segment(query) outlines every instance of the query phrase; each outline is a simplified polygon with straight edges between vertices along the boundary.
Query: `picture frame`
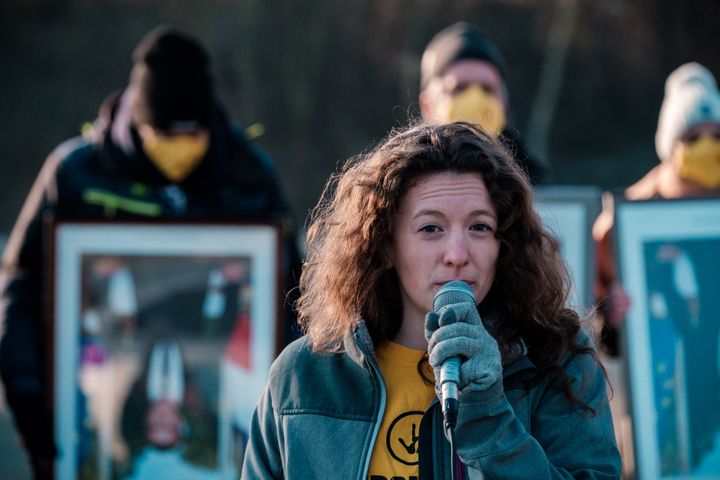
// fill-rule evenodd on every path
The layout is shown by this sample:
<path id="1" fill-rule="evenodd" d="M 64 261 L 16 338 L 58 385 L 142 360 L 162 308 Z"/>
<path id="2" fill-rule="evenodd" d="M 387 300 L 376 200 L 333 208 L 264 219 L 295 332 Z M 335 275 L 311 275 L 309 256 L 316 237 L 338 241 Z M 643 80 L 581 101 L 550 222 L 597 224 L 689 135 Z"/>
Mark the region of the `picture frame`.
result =
<path id="1" fill-rule="evenodd" d="M 592 237 L 592 226 L 601 210 L 601 190 L 594 186 L 571 185 L 537 186 L 534 191 L 534 206 L 543 223 L 558 239 L 562 256 L 568 267 L 573 285 L 568 304 L 580 311 L 586 311 L 594 305 L 593 287 L 595 274 L 595 249 Z"/>
<path id="2" fill-rule="evenodd" d="M 56 444 L 60 449 L 55 468 L 55 479 L 172 479 L 183 478 L 238 479 L 252 412 L 267 380 L 269 369 L 280 348 L 281 299 L 279 292 L 279 225 L 259 223 L 236 224 L 61 222 L 54 224 L 52 300 L 53 380 Z"/>
<path id="3" fill-rule="evenodd" d="M 616 248 L 621 282 L 631 299 L 623 332 L 628 374 L 636 472 L 639 480 L 720 478 L 720 304 L 716 298 L 720 280 L 720 198 L 671 200 L 627 201 L 617 197 L 615 201 Z"/>

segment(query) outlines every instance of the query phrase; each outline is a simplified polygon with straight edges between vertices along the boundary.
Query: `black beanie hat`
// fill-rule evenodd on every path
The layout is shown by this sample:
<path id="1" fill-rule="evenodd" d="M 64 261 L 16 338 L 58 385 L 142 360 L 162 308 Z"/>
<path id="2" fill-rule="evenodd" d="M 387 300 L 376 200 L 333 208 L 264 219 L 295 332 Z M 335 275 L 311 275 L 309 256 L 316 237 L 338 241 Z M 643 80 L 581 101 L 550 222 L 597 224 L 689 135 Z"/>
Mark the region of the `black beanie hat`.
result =
<path id="1" fill-rule="evenodd" d="M 168 26 L 161 26 L 154 29 L 141 40 L 133 54 L 133 68 L 130 82 L 137 92 L 132 117 L 134 125 L 147 124 L 159 129 L 168 129 L 179 123 L 195 123 L 203 128 L 209 126 L 213 102 L 212 83 L 209 72 L 209 61 L 207 53 L 197 40 L 186 34 Z"/>
<path id="2" fill-rule="evenodd" d="M 481 34 L 478 27 L 467 22 L 457 22 L 436 34 L 427 46 L 423 54 L 421 64 L 421 89 L 425 88 L 432 78 L 439 76 L 453 63 L 462 59 L 474 59 L 487 61 L 496 67 L 504 81 L 507 81 L 506 68 L 505 62 L 496 46 Z"/>

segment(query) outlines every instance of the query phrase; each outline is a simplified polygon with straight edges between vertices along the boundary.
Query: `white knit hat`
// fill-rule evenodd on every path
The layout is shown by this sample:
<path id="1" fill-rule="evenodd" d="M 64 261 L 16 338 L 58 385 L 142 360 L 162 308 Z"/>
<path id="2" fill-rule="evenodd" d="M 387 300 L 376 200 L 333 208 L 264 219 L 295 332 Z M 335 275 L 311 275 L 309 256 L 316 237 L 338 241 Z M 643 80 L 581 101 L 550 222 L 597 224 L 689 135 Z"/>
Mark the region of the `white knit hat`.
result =
<path id="1" fill-rule="evenodd" d="M 661 161 L 669 158 L 675 143 L 687 129 L 698 123 L 711 122 L 720 123 L 720 96 L 715 79 L 710 71 L 700 64 L 693 62 L 684 64 L 671 73 L 667 79 L 665 86 L 665 97 L 661 108 L 655 140 L 657 153 Z"/>

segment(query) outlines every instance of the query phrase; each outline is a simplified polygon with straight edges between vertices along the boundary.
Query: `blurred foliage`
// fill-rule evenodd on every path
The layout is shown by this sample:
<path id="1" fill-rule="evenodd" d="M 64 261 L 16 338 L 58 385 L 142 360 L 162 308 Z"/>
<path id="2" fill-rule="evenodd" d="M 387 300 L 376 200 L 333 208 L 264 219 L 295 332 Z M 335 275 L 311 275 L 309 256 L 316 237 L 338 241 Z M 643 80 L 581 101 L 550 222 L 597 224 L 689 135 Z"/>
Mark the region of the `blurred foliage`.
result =
<path id="1" fill-rule="evenodd" d="M 394 128 L 416 119 L 420 54 L 434 32 L 461 18 L 479 24 L 504 52 L 510 71 L 511 122 L 521 130 L 525 128 L 542 64 L 547 33 L 556 3 L 527 0 L 444 1 L 438 0 L 264 0 L 169 0 L 4 0 L 0 6 L 0 96 L 2 157 L 0 233 L 9 229 L 46 154 L 63 139 L 78 134 L 82 124 L 95 116 L 99 104 L 108 93 L 125 85 L 131 65 L 130 57 L 136 42 L 154 25 L 169 22 L 190 30 L 204 40 L 212 55 L 219 94 L 233 117 L 245 125 L 262 124 L 266 132 L 257 140 L 273 154 L 299 221 L 303 222 L 327 178 L 341 160 L 369 148 Z M 550 131 L 549 156 L 553 182 L 592 184 L 611 189 L 631 183 L 655 163 L 654 134 L 666 75 L 684 61 L 699 60 L 720 77 L 719 39 L 720 1 L 657 2 L 652 0 L 579 0 L 579 10 L 557 108 Z"/>

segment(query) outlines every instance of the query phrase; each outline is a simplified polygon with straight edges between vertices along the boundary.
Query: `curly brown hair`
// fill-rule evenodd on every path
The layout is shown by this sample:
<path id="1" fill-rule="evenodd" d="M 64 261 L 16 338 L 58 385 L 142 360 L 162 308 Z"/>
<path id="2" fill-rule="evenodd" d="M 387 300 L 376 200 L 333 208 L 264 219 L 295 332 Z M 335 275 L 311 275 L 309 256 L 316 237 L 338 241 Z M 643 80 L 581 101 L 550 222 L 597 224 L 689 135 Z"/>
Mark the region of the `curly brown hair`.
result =
<path id="1" fill-rule="evenodd" d="M 504 356 L 523 339 L 531 359 L 539 369 L 548 369 L 567 351 L 576 351 L 573 340 L 580 327 L 580 320 L 576 312 L 565 306 L 569 288 L 568 272 L 559 254 L 558 242 L 545 230 L 533 208 L 532 190 L 526 175 L 517 165 L 501 143 L 470 124 L 460 122 L 443 125 L 419 125 L 395 132 L 370 153 L 351 158 L 327 183 L 321 199 L 311 214 L 307 240 L 308 254 L 300 281 L 301 295 L 297 304 L 301 324 L 315 352 L 341 351 L 343 341 L 363 318 L 375 344 L 394 337 L 400 327 L 402 308 L 398 278 L 394 269 L 388 267 L 386 252 L 391 243 L 393 219 L 406 192 L 421 179 L 438 172 L 480 173 L 496 209 L 498 224 L 496 234 L 501 244 L 493 286 L 477 308 L 497 341 Z"/>

